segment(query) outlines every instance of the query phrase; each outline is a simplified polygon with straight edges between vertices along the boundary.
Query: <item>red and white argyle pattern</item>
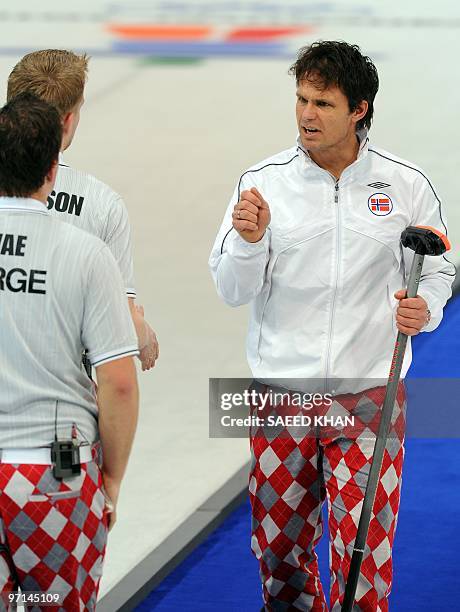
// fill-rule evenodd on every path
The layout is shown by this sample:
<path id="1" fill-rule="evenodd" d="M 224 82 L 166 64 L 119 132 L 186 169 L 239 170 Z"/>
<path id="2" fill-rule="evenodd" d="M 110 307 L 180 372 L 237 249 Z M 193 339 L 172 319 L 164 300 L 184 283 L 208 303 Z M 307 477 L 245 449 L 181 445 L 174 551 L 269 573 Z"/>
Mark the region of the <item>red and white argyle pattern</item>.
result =
<path id="1" fill-rule="evenodd" d="M 105 502 L 101 488 L 102 482 L 100 470 L 95 462 L 83 463 L 81 475 L 65 481 L 58 481 L 53 476 L 51 467 L 46 465 L 22 465 L 0 464 L 0 543 L 6 544 L 11 556 L 8 560 L 10 565 L 12 560 L 22 592 L 60 593 L 61 607 L 52 609 L 68 612 L 79 612 L 85 610 L 95 610 L 98 588 L 101 576 L 107 538 L 107 520 L 104 512 Z M 0 552 L 0 610 L 5 609 L 4 598 L 13 586 L 13 578 L 5 554 Z M 37 605 L 31 610 L 41 610 Z"/>
<path id="2" fill-rule="evenodd" d="M 291 435 L 288 428 L 269 433 L 262 427 L 251 431 L 251 445 L 252 463 L 249 486 L 252 509 L 252 550 L 259 561 L 265 609 L 270 612 L 297 610 L 318 612 L 329 610 L 320 580 L 315 547 L 323 532 L 321 508 L 327 498 L 329 523 L 331 584 L 330 611 L 340 611 L 376 438 L 367 428 L 354 439 L 338 434 L 334 437 L 319 437 Z M 392 561 L 391 554 L 398 514 L 403 456 L 403 437 L 405 414 L 405 388 L 400 385 L 392 419 L 393 428 L 386 447 L 358 586 L 354 610 L 365 612 L 387 612 L 392 578 Z M 335 402 L 341 403 L 351 414 L 356 407 L 371 420 L 382 408 L 385 388 L 375 388 L 353 396 L 336 397 Z"/>

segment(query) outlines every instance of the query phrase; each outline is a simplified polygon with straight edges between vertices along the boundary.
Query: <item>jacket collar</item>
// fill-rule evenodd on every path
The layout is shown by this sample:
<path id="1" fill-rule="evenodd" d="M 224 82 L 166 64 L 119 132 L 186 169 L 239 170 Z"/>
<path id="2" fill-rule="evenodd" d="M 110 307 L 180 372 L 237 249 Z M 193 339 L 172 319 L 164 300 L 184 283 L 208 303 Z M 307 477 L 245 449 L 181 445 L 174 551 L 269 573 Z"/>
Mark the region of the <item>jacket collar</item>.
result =
<path id="1" fill-rule="evenodd" d="M 31 198 L 13 197 L 0 197 L 0 211 L 17 211 L 38 213 L 45 214 L 49 214 L 46 205 L 42 202 Z"/>
<path id="2" fill-rule="evenodd" d="M 352 163 L 358 162 L 366 156 L 368 152 L 369 144 L 368 130 L 365 128 L 360 129 L 362 130 L 357 131 L 357 136 L 360 144 L 356 161 Z M 302 152 L 303 154 L 303 159 L 306 167 L 318 167 L 316 163 L 312 159 L 309 154 L 307 150 L 302 146 L 300 136 L 298 135 L 296 140 L 297 146 L 297 151 Z"/>

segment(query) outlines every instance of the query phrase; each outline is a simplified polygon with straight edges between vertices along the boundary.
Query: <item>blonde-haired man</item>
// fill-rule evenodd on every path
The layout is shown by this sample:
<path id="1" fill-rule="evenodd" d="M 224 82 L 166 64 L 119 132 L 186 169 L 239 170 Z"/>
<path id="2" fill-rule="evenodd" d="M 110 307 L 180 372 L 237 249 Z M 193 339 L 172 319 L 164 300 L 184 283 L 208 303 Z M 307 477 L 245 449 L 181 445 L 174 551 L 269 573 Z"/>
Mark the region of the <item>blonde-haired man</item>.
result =
<path id="1" fill-rule="evenodd" d="M 143 370 L 152 369 L 159 354 L 158 343 L 155 334 L 144 318 L 143 308 L 135 304 L 136 292 L 134 286 L 133 261 L 128 213 L 122 198 L 107 185 L 90 175 L 65 165 L 61 158 L 56 184 L 48 199 L 48 208 L 50 213 L 100 238 L 108 245 L 118 264 L 124 281 L 130 310 L 139 340 L 140 358 Z M 8 79 L 7 100 L 27 91 L 51 104 L 60 112 L 63 128 L 61 151 L 66 150 L 71 144 L 80 119 L 80 111 L 84 101 L 84 89 L 87 75 L 89 58 L 86 54 L 78 55 L 71 51 L 48 49 L 30 53 L 24 56 L 13 69 Z"/>

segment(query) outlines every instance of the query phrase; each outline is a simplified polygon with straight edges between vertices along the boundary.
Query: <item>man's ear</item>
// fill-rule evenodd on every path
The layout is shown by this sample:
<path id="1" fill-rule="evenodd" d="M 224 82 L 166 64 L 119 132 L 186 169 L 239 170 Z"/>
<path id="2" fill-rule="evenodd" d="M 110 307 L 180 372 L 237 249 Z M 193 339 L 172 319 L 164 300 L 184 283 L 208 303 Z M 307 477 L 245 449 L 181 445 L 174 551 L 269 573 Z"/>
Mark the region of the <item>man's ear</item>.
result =
<path id="1" fill-rule="evenodd" d="M 54 185 L 56 178 L 59 163 L 57 158 L 52 164 L 46 176 L 46 181 Z"/>
<path id="2" fill-rule="evenodd" d="M 357 123 L 366 116 L 368 109 L 369 105 L 367 101 L 366 100 L 362 100 L 362 101 L 358 103 L 352 114 L 353 116 L 353 120 L 356 124 Z"/>
<path id="3" fill-rule="evenodd" d="M 64 115 L 62 119 L 63 135 L 67 134 L 70 130 L 72 126 L 72 123 L 74 114 L 71 110 Z"/>

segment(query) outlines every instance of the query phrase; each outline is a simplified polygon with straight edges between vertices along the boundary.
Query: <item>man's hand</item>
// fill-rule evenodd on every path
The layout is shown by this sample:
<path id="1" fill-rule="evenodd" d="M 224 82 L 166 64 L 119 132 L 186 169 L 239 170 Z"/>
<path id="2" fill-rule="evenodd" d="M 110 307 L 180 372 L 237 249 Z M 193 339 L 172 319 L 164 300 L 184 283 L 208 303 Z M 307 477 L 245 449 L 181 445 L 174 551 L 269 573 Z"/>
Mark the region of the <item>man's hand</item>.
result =
<path id="1" fill-rule="evenodd" d="M 149 370 L 154 367 L 157 360 L 159 356 L 159 346 L 157 338 L 155 333 L 148 324 L 146 321 L 145 323 L 147 330 L 148 340 L 147 344 L 140 350 L 139 358 L 141 362 L 143 371 Z"/>
<path id="2" fill-rule="evenodd" d="M 140 349 L 139 358 L 141 362 L 143 371 L 149 370 L 155 366 L 155 363 L 159 356 L 159 344 L 155 333 L 144 318 L 144 311 L 143 307 L 139 305 L 135 305 L 136 311 L 144 320 L 144 332 L 143 336 L 144 344 Z"/>
<path id="3" fill-rule="evenodd" d="M 397 309 L 396 316 L 397 327 L 400 331 L 409 336 L 417 335 L 421 330 L 429 321 L 429 313 L 427 303 L 420 295 L 413 298 L 406 298 L 406 290 L 403 289 L 395 292 L 394 297 L 400 301 Z"/>
<path id="4" fill-rule="evenodd" d="M 144 308 L 140 305 L 135 304 L 134 298 L 128 298 L 128 303 L 138 339 L 139 353 L 138 357 L 141 362 L 143 371 L 149 370 L 155 366 L 155 363 L 159 356 L 159 347 L 157 338 L 154 332 L 144 318 Z"/>
<path id="5" fill-rule="evenodd" d="M 269 206 L 257 189 L 254 187 L 249 190 L 244 190 L 241 194 L 239 202 L 235 206 L 232 214 L 233 222 L 233 226 L 243 239 L 249 242 L 258 242 L 263 236 L 269 223 L 271 218 Z"/>
<path id="6" fill-rule="evenodd" d="M 121 483 L 117 483 L 109 478 L 108 476 L 103 473 L 103 492 L 105 500 L 105 505 L 104 512 L 107 516 L 108 528 L 109 533 L 117 520 L 116 509 L 119 494 L 120 484 Z"/>

